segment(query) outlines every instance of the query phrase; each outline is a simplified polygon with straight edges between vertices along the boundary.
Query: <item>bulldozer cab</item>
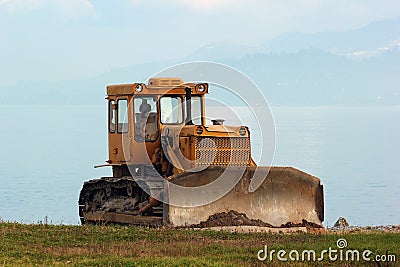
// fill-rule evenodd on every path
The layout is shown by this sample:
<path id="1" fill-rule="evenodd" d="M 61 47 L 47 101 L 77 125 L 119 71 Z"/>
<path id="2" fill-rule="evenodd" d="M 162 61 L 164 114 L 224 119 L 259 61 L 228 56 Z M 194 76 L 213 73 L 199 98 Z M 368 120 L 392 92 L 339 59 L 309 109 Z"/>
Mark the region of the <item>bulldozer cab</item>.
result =
<path id="1" fill-rule="evenodd" d="M 184 83 L 182 79 L 172 78 L 154 78 L 149 80 L 148 85 L 140 83 L 108 86 L 107 90 L 109 106 L 109 158 L 108 163 L 113 166 L 114 170 L 119 170 L 119 174 L 125 165 L 141 165 L 146 164 L 157 165 L 161 175 L 167 176 L 186 169 L 208 164 L 215 165 L 225 165 L 229 163 L 227 159 L 234 159 L 234 164 L 247 166 L 251 164 L 250 147 L 250 141 L 247 127 L 230 127 L 223 125 L 223 120 L 214 120 L 212 125 L 206 125 L 205 112 L 205 96 L 208 92 L 209 85 L 205 83 Z M 168 147 L 163 146 L 163 137 L 167 137 Z M 217 152 L 214 156 L 211 151 L 213 146 L 217 146 Z M 231 150 L 233 142 L 241 150 Z M 168 171 L 172 162 L 173 166 L 172 173 Z M 209 159 L 212 155 L 215 159 Z"/>

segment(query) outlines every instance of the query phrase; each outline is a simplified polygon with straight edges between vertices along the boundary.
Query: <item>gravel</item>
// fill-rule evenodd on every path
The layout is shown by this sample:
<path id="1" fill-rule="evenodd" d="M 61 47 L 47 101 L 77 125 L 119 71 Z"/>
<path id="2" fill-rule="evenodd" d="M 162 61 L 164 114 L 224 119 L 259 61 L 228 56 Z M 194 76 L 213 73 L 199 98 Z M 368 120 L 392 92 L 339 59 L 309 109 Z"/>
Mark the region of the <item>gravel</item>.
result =
<path id="1" fill-rule="evenodd" d="M 385 226 L 353 226 L 337 227 L 333 227 L 326 229 L 330 232 L 339 232 L 348 233 L 363 232 L 361 233 L 368 232 L 379 232 L 396 233 L 400 233 L 400 225 L 387 225 Z"/>

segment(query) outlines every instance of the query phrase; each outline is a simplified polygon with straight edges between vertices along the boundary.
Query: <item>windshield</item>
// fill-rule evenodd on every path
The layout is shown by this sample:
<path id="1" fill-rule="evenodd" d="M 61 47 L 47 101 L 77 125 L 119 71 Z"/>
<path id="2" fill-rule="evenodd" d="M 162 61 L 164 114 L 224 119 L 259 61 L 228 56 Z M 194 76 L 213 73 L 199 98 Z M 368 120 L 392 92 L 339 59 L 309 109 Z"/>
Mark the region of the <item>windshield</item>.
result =
<path id="1" fill-rule="evenodd" d="M 182 98 L 177 96 L 165 96 L 160 99 L 161 117 L 161 123 L 166 124 L 179 124 L 183 122 L 182 102 Z"/>

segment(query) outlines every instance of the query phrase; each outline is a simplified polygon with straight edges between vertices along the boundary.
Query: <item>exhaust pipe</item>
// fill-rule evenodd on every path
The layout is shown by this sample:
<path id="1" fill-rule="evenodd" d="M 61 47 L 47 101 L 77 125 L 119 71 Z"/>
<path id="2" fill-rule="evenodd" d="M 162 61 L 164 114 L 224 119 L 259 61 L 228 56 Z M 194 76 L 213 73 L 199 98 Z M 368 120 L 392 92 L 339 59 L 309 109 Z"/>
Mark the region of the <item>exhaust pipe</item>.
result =
<path id="1" fill-rule="evenodd" d="M 193 125 L 192 119 L 192 115 L 191 96 L 191 88 L 187 87 L 185 88 L 186 96 L 186 101 L 186 119 L 185 124 L 188 125 Z"/>

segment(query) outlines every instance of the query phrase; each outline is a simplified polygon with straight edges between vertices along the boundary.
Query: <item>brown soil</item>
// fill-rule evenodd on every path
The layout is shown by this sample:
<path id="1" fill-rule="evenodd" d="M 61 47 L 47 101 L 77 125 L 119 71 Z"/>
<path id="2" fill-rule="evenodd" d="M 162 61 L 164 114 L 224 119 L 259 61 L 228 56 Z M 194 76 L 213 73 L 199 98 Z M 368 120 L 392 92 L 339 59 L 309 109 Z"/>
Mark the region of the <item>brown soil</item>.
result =
<path id="1" fill-rule="evenodd" d="M 203 221 L 196 225 L 193 225 L 190 227 L 197 228 L 215 227 L 222 226 L 253 226 L 266 227 L 277 228 L 268 223 L 264 222 L 260 220 L 249 219 L 244 213 L 240 213 L 236 211 L 230 210 L 229 212 L 225 212 L 219 213 L 212 215 L 205 221 Z M 302 223 L 296 224 L 289 222 L 280 226 L 280 228 L 301 227 L 307 227 L 307 229 L 314 228 L 323 228 L 322 226 L 303 220 Z"/>
<path id="2" fill-rule="evenodd" d="M 212 215 L 205 221 L 200 222 L 198 225 L 193 225 L 190 227 L 199 228 L 213 227 L 222 226 L 254 226 L 269 227 L 273 227 L 273 226 L 260 220 L 249 219 L 246 215 L 246 214 L 231 210 L 232 211 L 219 213 Z"/>
<path id="3" fill-rule="evenodd" d="M 298 227 L 316 228 L 323 228 L 323 227 L 317 224 L 310 222 L 307 221 L 303 219 L 302 222 L 297 224 L 290 222 L 281 225 L 281 228 Z"/>

